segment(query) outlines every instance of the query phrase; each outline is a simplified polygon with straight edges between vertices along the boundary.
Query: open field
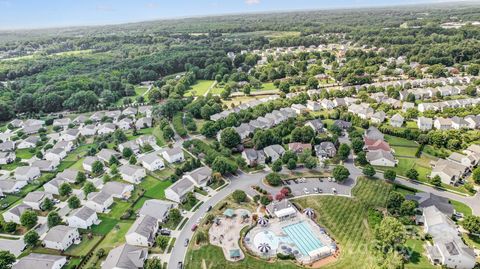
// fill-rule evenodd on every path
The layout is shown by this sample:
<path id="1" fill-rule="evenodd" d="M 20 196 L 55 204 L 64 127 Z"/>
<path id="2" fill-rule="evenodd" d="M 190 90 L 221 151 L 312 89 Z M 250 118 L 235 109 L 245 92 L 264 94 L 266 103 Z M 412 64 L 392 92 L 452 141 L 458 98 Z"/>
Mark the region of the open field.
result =
<path id="1" fill-rule="evenodd" d="M 205 95 L 208 89 L 213 85 L 214 81 L 215 80 L 198 80 L 196 84 L 192 85 L 190 90 L 187 92 L 186 92 L 185 96 L 193 96 L 191 95 L 197 96 L 201 96 Z"/>

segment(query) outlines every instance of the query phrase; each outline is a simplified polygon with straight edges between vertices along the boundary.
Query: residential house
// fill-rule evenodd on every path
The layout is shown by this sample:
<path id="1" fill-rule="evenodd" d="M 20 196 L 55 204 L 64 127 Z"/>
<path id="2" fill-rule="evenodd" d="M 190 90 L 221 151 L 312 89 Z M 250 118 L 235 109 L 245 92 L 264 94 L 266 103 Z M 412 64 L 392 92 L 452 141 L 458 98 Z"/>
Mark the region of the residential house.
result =
<path id="1" fill-rule="evenodd" d="M 35 148 L 40 140 L 41 139 L 37 136 L 30 136 L 25 139 L 20 141 L 17 145 L 17 148 L 20 149 Z"/>
<path id="2" fill-rule="evenodd" d="M 21 181 L 25 181 L 29 182 L 37 178 L 41 175 L 40 170 L 38 167 L 26 166 L 20 166 L 15 169 L 14 176 L 16 180 Z"/>
<path id="3" fill-rule="evenodd" d="M 146 116 L 147 117 L 151 117 L 152 115 L 152 106 L 142 106 L 138 107 L 138 113 Z"/>
<path id="4" fill-rule="evenodd" d="M 64 149 L 60 148 L 51 148 L 44 154 L 44 158 L 47 160 L 60 162 L 62 160 L 66 157 L 67 153 Z"/>
<path id="5" fill-rule="evenodd" d="M 0 190 L 4 193 L 16 193 L 18 192 L 24 187 L 28 184 L 28 182 L 23 180 L 6 179 L 4 180 L 0 180 Z"/>
<path id="6" fill-rule="evenodd" d="M 91 124 L 83 126 L 79 129 L 81 135 L 84 136 L 91 136 L 95 135 L 97 131 L 97 127 L 95 125 Z"/>
<path id="7" fill-rule="evenodd" d="M 73 243 L 78 244 L 81 240 L 81 238 L 77 228 L 70 227 L 63 225 L 58 225 L 51 228 L 50 229 L 42 240 L 42 244 L 45 248 L 54 249 L 58 250 L 63 251 L 69 248 Z"/>
<path id="8" fill-rule="evenodd" d="M 445 118 L 439 117 L 435 119 L 434 123 L 434 127 L 439 130 L 447 130 L 452 129 L 452 122 L 449 118 Z"/>
<path id="9" fill-rule="evenodd" d="M 247 138 L 252 134 L 254 133 L 255 129 L 254 127 L 247 123 L 242 123 L 240 126 L 236 127 L 234 127 L 235 130 L 239 135 L 242 141 L 243 140 Z"/>
<path id="10" fill-rule="evenodd" d="M 400 128 L 403 125 L 404 121 L 404 117 L 401 115 L 397 113 L 391 117 L 390 120 L 390 125 L 394 127 Z"/>
<path id="11" fill-rule="evenodd" d="M 285 152 L 285 149 L 280 145 L 276 144 L 265 147 L 263 150 L 266 157 L 270 157 L 272 162 L 272 163 L 278 159 L 282 157 Z"/>
<path id="12" fill-rule="evenodd" d="M 306 112 L 307 111 L 307 107 L 301 104 L 293 104 L 292 106 L 291 104 L 291 109 L 293 109 L 294 110 L 297 115 L 298 113 L 298 115 Z"/>
<path id="13" fill-rule="evenodd" d="M 448 158 L 446 159 L 457 163 L 467 167 L 470 169 L 472 169 L 477 163 L 477 161 L 469 155 L 464 155 L 456 152 L 452 152 Z"/>
<path id="14" fill-rule="evenodd" d="M 133 107 L 129 107 L 127 108 L 122 111 L 122 115 L 128 116 L 132 116 L 136 115 L 137 111 L 137 109 Z"/>
<path id="15" fill-rule="evenodd" d="M 73 210 L 68 216 L 67 219 L 68 226 L 71 227 L 81 229 L 89 229 L 91 226 L 99 224 L 100 222 L 98 218 L 97 213 L 92 209 L 86 206 Z"/>
<path id="16" fill-rule="evenodd" d="M 197 186 L 200 187 L 204 187 L 208 184 L 210 183 L 211 178 L 212 174 L 212 170 L 207 166 L 203 166 L 191 171 L 184 174 L 183 178 L 187 178 L 191 181 Z"/>
<path id="17" fill-rule="evenodd" d="M 23 200 L 24 204 L 25 204 L 36 210 L 40 210 L 42 209 L 42 205 L 45 201 L 47 199 L 53 200 L 53 197 L 51 193 L 49 193 L 42 191 L 34 191 L 29 193 L 25 196 Z"/>
<path id="18" fill-rule="evenodd" d="M 77 128 L 67 128 L 69 129 L 65 130 L 61 136 L 61 139 L 64 141 L 73 141 L 78 138 L 81 133 L 79 129 Z"/>
<path id="19" fill-rule="evenodd" d="M 139 146 L 144 147 L 148 145 L 152 146 L 153 147 L 157 146 L 157 142 L 155 136 L 151 135 L 140 135 L 136 140 L 136 142 Z"/>
<path id="20" fill-rule="evenodd" d="M 105 117 L 109 118 L 115 121 L 119 120 L 118 119 L 121 115 L 121 111 L 117 110 L 112 110 L 114 111 L 106 111 L 105 113 Z"/>
<path id="21" fill-rule="evenodd" d="M 162 152 L 162 156 L 167 162 L 172 163 L 183 162 L 185 159 L 183 150 L 179 147 L 175 147 L 173 148 L 168 148 L 164 151 Z"/>
<path id="22" fill-rule="evenodd" d="M 121 157 L 121 154 L 114 150 L 105 148 L 101 150 L 97 154 L 98 159 L 106 163 L 110 163 L 109 162 L 113 155 L 117 159 Z"/>
<path id="23" fill-rule="evenodd" d="M 185 200 L 187 193 L 191 192 L 194 190 L 194 186 L 195 186 L 191 180 L 187 178 L 182 178 L 171 185 L 166 189 L 165 190 L 165 195 L 166 199 L 179 203 L 181 203 Z"/>
<path id="24" fill-rule="evenodd" d="M 65 256 L 35 253 L 31 253 L 19 259 L 17 262 L 13 264 L 12 269 L 30 269 L 34 268 L 49 269 L 62 269 L 67 262 L 67 257 Z"/>
<path id="25" fill-rule="evenodd" d="M 424 209 L 431 206 L 434 206 L 444 214 L 451 217 L 454 213 L 454 209 L 448 198 L 443 197 L 433 194 L 429 192 L 418 192 L 418 193 L 406 195 L 405 198 L 407 200 L 412 200 L 417 202 L 419 208 L 423 210 Z"/>
<path id="26" fill-rule="evenodd" d="M 130 140 L 132 141 L 127 141 L 118 145 L 118 148 L 120 152 L 124 152 L 122 151 L 126 148 L 130 148 L 133 152 L 134 154 L 138 154 L 140 151 L 140 147 L 135 140 Z"/>
<path id="27" fill-rule="evenodd" d="M 113 133 L 116 129 L 116 125 L 112 123 L 104 123 L 98 127 L 97 134 L 100 135 L 108 134 Z"/>
<path id="28" fill-rule="evenodd" d="M 42 127 L 42 125 L 25 125 L 22 129 L 22 130 L 24 133 L 29 135 L 32 134 L 38 133 Z"/>
<path id="29" fill-rule="evenodd" d="M 379 124 L 380 124 L 384 121 L 386 117 L 386 113 L 383 111 L 379 111 L 375 113 L 371 116 L 370 120 L 374 123 Z"/>
<path id="30" fill-rule="evenodd" d="M 319 133 L 323 133 L 324 131 L 324 127 L 323 122 L 319 119 L 314 119 L 316 120 L 311 120 L 306 122 L 305 126 L 308 126 L 314 130 L 314 132 Z"/>
<path id="31" fill-rule="evenodd" d="M 0 151 L 3 152 L 14 151 L 15 149 L 15 143 L 12 141 L 7 141 L 0 143 Z"/>
<path id="32" fill-rule="evenodd" d="M 146 175 L 145 169 L 139 166 L 127 164 L 120 166 L 120 168 L 118 169 L 121 176 L 123 180 L 135 184 L 139 184 L 141 181 Z"/>
<path id="33" fill-rule="evenodd" d="M 123 130 L 127 130 L 131 129 L 134 123 L 132 119 L 130 118 L 124 118 L 117 122 L 117 124 L 118 128 Z"/>
<path id="34" fill-rule="evenodd" d="M 101 191 L 102 192 L 93 192 L 88 194 L 87 197 L 87 201 L 85 205 L 99 213 L 103 213 L 107 211 L 109 207 L 113 204 L 113 197 L 105 192 Z"/>
<path id="35" fill-rule="evenodd" d="M 461 164 L 448 160 L 442 159 L 438 159 L 434 164 L 432 171 L 430 175 L 430 179 L 438 175 L 443 183 L 448 184 L 456 184 L 465 174 L 467 170 L 467 167 Z"/>
<path id="36" fill-rule="evenodd" d="M 246 161 L 247 165 L 252 167 L 257 165 L 260 164 L 264 164 L 265 162 L 265 156 L 263 151 L 261 150 L 257 150 L 250 148 L 246 148 L 242 153 L 242 158 Z"/>
<path id="37" fill-rule="evenodd" d="M 347 130 L 351 128 L 352 127 L 352 123 L 347 121 L 341 120 L 335 120 L 333 124 L 334 125 L 338 127 L 343 130 Z"/>
<path id="38" fill-rule="evenodd" d="M 394 167 L 397 163 L 394 157 L 391 152 L 382 150 L 376 150 L 372 151 L 368 151 L 366 155 L 366 157 L 368 161 L 371 165 L 377 166 Z"/>
<path id="39" fill-rule="evenodd" d="M 433 121 L 431 118 L 427 118 L 422 116 L 417 118 L 417 127 L 422 131 L 427 131 L 432 129 L 433 127 Z"/>
<path id="40" fill-rule="evenodd" d="M 424 227 L 425 232 L 431 235 L 434 244 L 426 246 L 427 255 L 430 261 L 434 264 L 439 264 L 447 268 L 470 269 L 475 267 L 476 261 L 476 256 L 473 250 L 466 245 L 465 244 L 459 234 L 454 222 L 434 206 L 431 206 L 423 209 Z"/>
<path id="41" fill-rule="evenodd" d="M 467 123 L 467 128 L 472 129 L 476 129 L 480 128 L 480 115 L 469 115 L 464 118 L 464 119 Z"/>
<path id="42" fill-rule="evenodd" d="M 72 141 L 58 141 L 53 147 L 53 149 L 61 149 L 65 151 L 65 152 L 69 152 L 73 150 L 74 149 L 74 145 Z"/>
<path id="43" fill-rule="evenodd" d="M 365 132 L 364 138 L 370 140 L 384 140 L 384 136 L 383 133 L 379 131 L 376 127 L 372 126 L 370 126 Z"/>
<path id="44" fill-rule="evenodd" d="M 70 169 L 65 169 L 65 170 L 61 172 L 56 175 L 56 178 L 64 180 L 70 183 L 75 183 L 76 181 L 77 176 L 79 172 L 78 170 L 72 169 L 68 168 Z"/>
<path id="45" fill-rule="evenodd" d="M 165 168 L 165 166 L 163 160 L 158 156 L 156 152 L 151 152 L 153 153 L 146 154 L 139 158 L 140 163 L 141 163 L 144 168 L 150 171 L 154 171 L 159 170 Z"/>
<path id="46" fill-rule="evenodd" d="M 96 112 L 90 116 L 90 120 L 94 122 L 98 122 L 102 120 L 102 119 L 105 115 L 106 114 L 102 111 L 98 111 L 100 112 Z"/>
<path id="47" fill-rule="evenodd" d="M 456 130 L 468 128 L 469 126 L 469 122 L 462 118 L 457 116 L 455 116 L 450 119 L 451 120 L 451 124 L 452 128 L 456 129 Z"/>
<path id="48" fill-rule="evenodd" d="M 24 126 L 24 124 L 22 120 L 18 119 L 16 119 L 12 120 L 9 124 L 10 124 L 15 128 L 20 128 Z"/>
<path id="49" fill-rule="evenodd" d="M 32 207 L 26 204 L 23 204 L 21 203 L 9 209 L 2 214 L 3 218 L 6 223 L 11 222 L 18 223 L 16 224 L 21 224 L 20 218 L 23 213 L 28 210 L 33 210 Z"/>
<path id="50" fill-rule="evenodd" d="M 311 110 L 312 111 L 318 111 L 322 109 L 320 108 L 322 108 L 320 103 L 316 101 L 308 100 L 307 103 L 307 109 Z"/>
<path id="51" fill-rule="evenodd" d="M 388 143 L 383 140 L 373 140 L 366 138 L 364 140 L 364 149 L 368 151 L 370 151 L 381 150 L 390 152 L 391 150 L 391 149 Z"/>
<path id="52" fill-rule="evenodd" d="M 59 195 L 59 189 L 62 184 L 68 182 L 62 179 L 54 178 L 56 179 L 53 179 L 43 185 L 45 192 L 50 193 L 55 195 Z"/>
<path id="53" fill-rule="evenodd" d="M 288 145 L 288 149 L 293 152 L 298 154 L 303 152 L 305 150 L 311 150 L 312 148 L 311 144 L 305 143 L 301 143 L 295 142 L 293 143 L 289 143 Z"/>
<path id="54" fill-rule="evenodd" d="M 149 216 L 154 218 L 160 223 L 166 223 L 168 220 L 168 218 L 170 210 L 176 207 L 176 204 L 168 201 L 153 199 L 152 199 L 145 201 L 145 202 L 139 212 L 139 216 Z"/>
<path id="55" fill-rule="evenodd" d="M 92 172 L 92 166 L 95 161 L 100 161 L 100 159 L 94 156 L 86 156 L 82 164 L 82 166 L 85 171 Z"/>
<path id="56" fill-rule="evenodd" d="M 148 257 L 148 248 L 129 245 L 130 244 L 123 244 L 111 250 L 108 254 L 105 261 L 100 268 L 105 269 L 139 269 L 144 267 L 144 264 Z"/>
<path id="57" fill-rule="evenodd" d="M 157 232 L 159 227 L 157 219 L 148 215 L 144 215 L 137 218 L 130 228 L 125 236 L 127 244 L 138 246 L 150 247 L 154 244 Z"/>
<path id="58" fill-rule="evenodd" d="M 333 158 L 336 154 L 336 148 L 334 144 L 332 142 L 328 141 L 323 141 L 325 142 L 321 142 L 319 145 L 315 145 L 314 149 L 315 149 L 316 156 L 320 158 Z"/>
<path id="59" fill-rule="evenodd" d="M 36 167 L 38 167 L 40 171 L 45 172 L 51 172 L 55 170 L 59 164 L 60 163 L 56 161 L 42 160 L 36 160 L 32 162 L 31 166 Z"/>
<path id="60" fill-rule="evenodd" d="M 135 125 L 138 130 L 139 129 L 148 128 L 152 127 L 152 118 L 150 117 L 143 117 L 139 119 L 135 122 Z"/>
<path id="61" fill-rule="evenodd" d="M 402 107 L 402 111 L 405 112 L 409 109 L 414 109 L 415 107 L 415 103 L 407 102 L 403 102 Z"/>
<path id="62" fill-rule="evenodd" d="M 16 156 L 15 152 L 0 152 L 0 164 L 6 164 L 13 163 L 15 160 Z"/>
<path id="63" fill-rule="evenodd" d="M 54 119 L 53 124 L 54 128 L 56 126 L 62 127 L 62 128 L 66 127 L 71 123 L 71 119 L 69 118 L 57 118 L 59 119 Z"/>
<path id="64" fill-rule="evenodd" d="M 130 184 L 128 184 L 116 181 L 112 181 L 105 183 L 101 191 L 115 198 L 126 200 L 130 198 L 132 193 L 134 189 L 134 185 Z"/>
<path id="65" fill-rule="evenodd" d="M 78 116 L 71 122 L 77 125 L 79 125 L 84 124 L 87 120 L 88 122 L 89 118 L 83 114 L 82 114 Z"/>

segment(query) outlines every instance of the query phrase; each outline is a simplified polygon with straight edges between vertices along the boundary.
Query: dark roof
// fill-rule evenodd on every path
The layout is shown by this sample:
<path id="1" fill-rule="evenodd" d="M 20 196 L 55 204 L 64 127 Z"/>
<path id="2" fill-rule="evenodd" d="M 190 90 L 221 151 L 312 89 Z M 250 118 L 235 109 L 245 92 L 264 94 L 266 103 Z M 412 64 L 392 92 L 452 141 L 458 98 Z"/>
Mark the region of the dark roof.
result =
<path id="1" fill-rule="evenodd" d="M 418 193 L 414 194 L 416 195 L 406 195 L 405 199 L 409 200 L 413 200 L 418 202 L 420 208 L 425 208 L 430 206 L 434 206 L 438 208 L 438 210 L 445 214 L 445 215 L 449 216 L 453 215 L 454 211 L 453 206 L 449 203 L 449 199 L 430 193 L 422 192 Z"/>

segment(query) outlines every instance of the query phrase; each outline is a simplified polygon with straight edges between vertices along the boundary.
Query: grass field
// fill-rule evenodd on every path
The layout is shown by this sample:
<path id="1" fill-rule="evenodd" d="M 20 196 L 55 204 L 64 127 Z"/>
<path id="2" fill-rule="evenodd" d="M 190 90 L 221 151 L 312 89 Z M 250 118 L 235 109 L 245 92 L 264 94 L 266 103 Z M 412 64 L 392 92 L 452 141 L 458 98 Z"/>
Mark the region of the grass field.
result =
<path id="1" fill-rule="evenodd" d="M 214 80 L 198 80 L 196 84 L 192 85 L 191 89 L 187 92 L 186 91 L 185 96 L 201 96 L 205 95 L 205 94 L 209 88 L 214 82 Z"/>
<path id="2" fill-rule="evenodd" d="M 76 256 L 83 256 L 93 249 L 96 244 L 101 240 L 101 236 L 93 236 L 93 238 L 89 239 L 86 234 L 82 236 L 82 241 L 81 243 L 77 245 L 72 245 L 69 249 L 68 247 L 67 251 L 64 253 Z"/>
<path id="3" fill-rule="evenodd" d="M 31 152 L 31 149 L 17 149 L 15 153 L 16 155 L 16 157 L 18 157 L 22 159 L 28 159 L 32 158 L 35 154 L 35 151 Z"/>
<path id="4" fill-rule="evenodd" d="M 410 268 L 414 269 L 415 268 L 421 269 L 434 268 L 438 268 L 436 267 L 431 264 L 426 256 L 425 251 L 423 245 L 426 243 L 422 241 L 417 239 L 407 239 L 405 246 L 410 249 L 411 253 L 410 262 L 409 262 L 405 264 L 405 268 L 409 269 Z"/>
<path id="5" fill-rule="evenodd" d="M 468 216 L 472 215 L 472 209 L 470 207 L 465 204 L 454 200 L 450 200 L 451 203 L 456 211 L 462 213 L 466 216 Z"/>
<path id="6" fill-rule="evenodd" d="M 341 254 L 338 261 L 324 266 L 321 268 L 376 268 L 378 259 L 372 252 L 373 240 L 373 232 L 369 226 L 367 220 L 367 213 L 369 208 L 376 207 L 384 207 L 388 194 L 392 190 L 392 186 L 380 180 L 371 180 L 361 179 L 353 191 L 355 198 L 328 196 L 299 198 L 293 201 L 302 208 L 309 207 L 314 208 L 317 216 L 317 221 L 321 226 L 326 228 L 332 236 L 339 244 L 341 250 Z M 235 263 L 231 263 L 226 261 L 220 248 L 208 245 L 198 248 L 189 250 L 187 254 L 186 263 L 186 268 L 190 269 L 203 268 L 217 269 L 218 268 L 235 268 L 239 269 L 256 268 L 282 268 L 280 269 L 301 268 L 290 262 L 286 261 L 277 261 L 273 264 L 254 257 L 248 256 L 242 261 Z"/>

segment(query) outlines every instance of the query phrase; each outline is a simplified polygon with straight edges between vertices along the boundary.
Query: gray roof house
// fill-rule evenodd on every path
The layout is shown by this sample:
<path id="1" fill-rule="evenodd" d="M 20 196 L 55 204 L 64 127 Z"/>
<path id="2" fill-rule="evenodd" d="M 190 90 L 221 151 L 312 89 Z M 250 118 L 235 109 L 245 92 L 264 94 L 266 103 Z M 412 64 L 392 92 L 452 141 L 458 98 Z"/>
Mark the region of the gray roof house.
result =
<path id="1" fill-rule="evenodd" d="M 0 151 L 13 151 L 15 148 L 15 143 L 12 141 L 6 141 L 1 143 L 0 144 Z"/>
<path id="2" fill-rule="evenodd" d="M 78 175 L 79 171 L 74 169 L 65 169 L 65 170 L 61 172 L 56 175 L 56 178 L 65 180 L 66 181 L 70 183 L 75 183 L 77 175 Z"/>
<path id="3" fill-rule="evenodd" d="M 273 162 L 280 158 L 285 153 L 285 149 L 280 145 L 276 144 L 265 147 L 263 150 L 265 154 L 266 157 L 270 157 L 272 162 Z"/>
<path id="4" fill-rule="evenodd" d="M 128 244 L 124 244 L 113 249 L 109 252 L 107 257 L 101 268 L 104 269 L 114 269 L 118 268 L 127 269 L 136 269 L 143 268 L 145 262 L 148 257 L 148 248 L 144 247 L 133 246 Z"/>
<path id="5" fill-rule="evenodd" d="M 179 203 L 183 202 L 186 196 L 186 194 L 194 190 L 194 183 L 189 179 L 184 177 L 174 183 L 166 189 L 165 190 L 165 197 L 170 200 Z"/>
<path id="6" fill-rule="evenodd" d="M 411 195 L 407 195 L 404 197 L 408 200 L 412 200 L 417 202 L 420 209 L 426 208 L 432 206 L 434 206 L 438 209 L 444 214 L 448 216 L 452 216 L 454 212 L 454 208 L 453 207 L 450 203 L 448 198 L 446 198 L 427 192 L 421 192 Z"/>
<path id="7" fill-rule="evenodd" d="M 306 123 L 305 126 L 309 126 L 310 127 L 317 133 L 322 133 L 324 131 L 324 127 L 323 122 L 319 119 L 313 119 L 315 120 L 311 120 Z"/>
<path id="8" fill-rule="evenodd" d="M 117 158 L 118 158 L 122 155 L 120 153 L 114 150 L 104 148 L 99 152 L 98 152 L 96 156 L 101 160 L 107 163 L 109 162 L 111 157 L 114 156 Z"/>
<path id="9" fill-rule="evenodd" d="M 265 162 L 265 156 L 263 151 L 261 150 L 257 150 L 250 148 L 246 148 L 242 153 L 242 158 L 245 159 L 246 163 L 250 166 L 254 166 L 260 164 L 264 164 Z"/>
<path id="10" fill-rule="evenodd" d="M 208 166 L 204 166 L 196 169 L 190 172 L 185 173 L 183 177 L 187 178 L 192 181 L 195 185 L 200 186 L 206 186 L 209 182 L 211 178 L 212 172 L 212 171 Z"/>
<path id="11" fill-rule="evenodd" d="M 155 218 L 148 215 L 143 215 L 138 217 L 132 225 L 125 236 L 127 243 L 131 245 L 142 246 L 151 246 L 154 244 L 157 231 L 158 231 L 158 220 Z"/>
<path id="12" fill-rule="evenodd" d="M 116 181 L 112 181 L 105 183 L 101 191 L 112 196 L 116 198 L 124 199 L 128 199 L 133 191 L 134 187 L 132 184 L 128 184 Z"/>
<path id="13" fill-rule="evenodd" d="M 12 269 L 30 269 L 34 268 L 49 269 L 58 269 L 63 267 L 67 262 L 67 257 L 58 255 L 42 254 L 35 253 L 31 253 L 26 256 L 19 259 L 12 267 Z"/>
<path id="14" fill-rule="evenodd" d="M 328 141 L 324 141 L 314 147 L 315 151 L 317 157 L 328 158 L 326 157 L 330 158 L 334 157 L 336 154 L 336 149 L 335 145 L 332 142 Z"/>
<path id="15" fill-rule="evenodd" d="M 162 200 L 152 199 L 145 201 L 145 202 L 139 212 L 139 216 L 146 215 L 147 215 L 157 219 L 158 222 L 164 222 L 168 220 L 168 216 L 170 209 L 176 207 L 176 204 L 171 202 L 166 201 Z"/>
<path id="16" fill-rule="evenodd" d="M 372 140 L 383 140 L 384 138 L 383 132 L 382 134 L 376 127 L 370 126 L 365 132 L 365 138 Z"/>

